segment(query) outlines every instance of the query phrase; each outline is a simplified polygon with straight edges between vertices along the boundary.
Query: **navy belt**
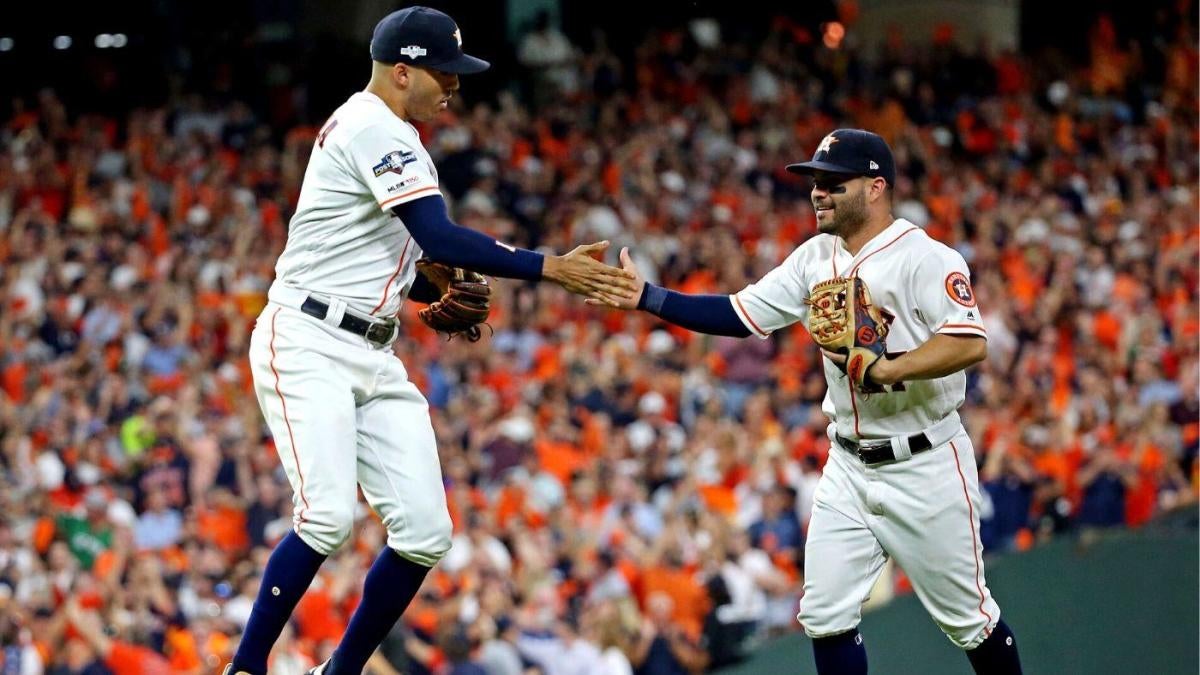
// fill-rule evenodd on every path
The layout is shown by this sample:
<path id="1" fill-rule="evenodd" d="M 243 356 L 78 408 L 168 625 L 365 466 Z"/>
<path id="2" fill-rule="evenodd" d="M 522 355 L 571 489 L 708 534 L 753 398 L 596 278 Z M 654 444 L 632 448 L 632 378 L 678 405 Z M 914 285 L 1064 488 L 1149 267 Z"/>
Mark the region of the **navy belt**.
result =
<path id="1" fill-rule="evenodd" d="M 386 345 L 393 336 L 396 329 L 396 323 L 392 321 L 373 322 L 350 314 L 349 312 L 345 312 L 338 327 L 362 337 L 378 345 Z M 301 305 L 301 311 L 320 320 L 324 320 L 328 313 L 329 305 L 309 296 Z"/>
<path id="2" fill-rule="evenodd" d="M 865 464 L 874 464 L 896 460 L 895 454 L 890 442 L 886 440 L 859 442 L 846 438 L 838 434 L 836 438 L 839 445 L 854 454 Z M 928 437 L 923 432 L 908 437 L 909 446 L 913 455 L 931 449 L 932 445 Z"/>

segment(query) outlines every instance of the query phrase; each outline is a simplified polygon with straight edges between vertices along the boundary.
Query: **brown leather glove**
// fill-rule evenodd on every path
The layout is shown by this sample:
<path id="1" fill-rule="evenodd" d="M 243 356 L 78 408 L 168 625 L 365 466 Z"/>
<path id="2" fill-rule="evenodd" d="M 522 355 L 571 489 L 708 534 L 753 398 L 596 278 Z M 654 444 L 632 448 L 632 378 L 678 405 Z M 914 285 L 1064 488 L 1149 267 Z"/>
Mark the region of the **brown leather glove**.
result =
<path id="1" fill-rule="evenodd" d="M 417 315 L 426 325 L 439 332 L 448 334 L 450 338 L 461 335 L 471 342 L 477 342 L 481 337 L 480 324 L 485 324 L 490 312 L 490 301 L 492 290 L 485 277 L 475 272 L 439 263 L 428 258 L 420 258 L 416 264 L 417 271 L 427 278 L 441 293 L 440 299 L 419 310 Z"/>
<path id="2" fill-rule="evenodd" d="M 877 307 L 873 305 L 865 282 L 859 277 L 839 278 L 818 283 L 813 289 L 807 301 L 810 307 L 808 329 L 814 341 L 828 351 L 847 355 L 845 370 L 848 376 L 860 390 L 869 391 L 879 388 L 867 378 L 870 367 L 886 354 L 885 340 L 888 330 L 888 325 Z"/>

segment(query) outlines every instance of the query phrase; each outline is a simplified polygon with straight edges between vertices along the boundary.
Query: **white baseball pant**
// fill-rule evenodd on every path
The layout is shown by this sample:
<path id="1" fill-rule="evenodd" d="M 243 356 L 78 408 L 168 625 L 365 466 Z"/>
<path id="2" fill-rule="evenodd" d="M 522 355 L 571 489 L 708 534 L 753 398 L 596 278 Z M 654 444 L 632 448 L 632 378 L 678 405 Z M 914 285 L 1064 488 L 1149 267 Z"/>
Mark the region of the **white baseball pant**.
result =
<path id="1" fill-rule="evenodd" d="M 969 650 L 984 641 L 999 619 L 1000 611 L 985 582 L 978 519 L 980 496 L 972 442 L 961 427 L 950 441 L 900 462 L 868 466 L 835 443 L 816 489 L 805 552 L 805 583 L 798 617 L 809 637 L 832 636 L 858 627 L 862 607 L 889 554 L 910 578 L 918 598 L 944 633 L 958 646 Z"/>
<path id="2" fill-rule="evenodd" d="M 408 377 L 405 367 L 388 346 L 378 346 L 333 324 L 343 315 L 332 309 L 324 321 L 271 301 L 259 317 L 251 337 L 250 358 L 257 397 L 274 439 L 281 462 L 293 489 L 294 531 L 315 550 L 326 555 L 340 547 L 352 534 L 358 486 L 388 531 L 388 545 L 404 558 L 431 567 L 449 551 L 452 529 L 427 401 Z"/>

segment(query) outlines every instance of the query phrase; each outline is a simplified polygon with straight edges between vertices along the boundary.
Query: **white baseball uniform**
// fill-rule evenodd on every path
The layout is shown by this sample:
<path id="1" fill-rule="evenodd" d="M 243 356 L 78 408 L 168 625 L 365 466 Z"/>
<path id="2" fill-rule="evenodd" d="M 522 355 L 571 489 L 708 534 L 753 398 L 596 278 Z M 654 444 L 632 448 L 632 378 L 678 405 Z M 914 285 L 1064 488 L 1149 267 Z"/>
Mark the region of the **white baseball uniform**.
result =
<path id="1" fill-rule="evenodd" d="M 985 584 L 978 516 L 980 497 L 973 448 L 956 412 L 965 399 L 965 375 L 962 371 L 940 378 L 899 383 L 884 392 L 865 395 L 855 390 L 849 378 L 828 359 L 823 360 L 828 389 L 823 406 L 833 447 L 816 490 L 806 546 L 804 595 L 798 617 L 810 637 L 830 636 L 857 627 L 863 604 L 888 555 L 893 556 L 910 578 L 921 601 L 948 637 L 961 648 L 973 648 L 984 640 L 999 619 L 999 609 Z M 858 276 L 865 281 L 872 299 L 891 323 L 886 343 L 890 354 L 913 350 L 937 333 L 986 337 L 963 257 L 909 222 L 900 218 L 851 256 L 838 236 L 820 234 L 803 243 L 784 263 L 731 298 L 735 311 L 750 331 L 763 338 L 779 328 L 809 319 L 806 300 L 817 283 L 836 277 Z M 838 435 L 853 441 L 890 441 L 896 461 L 867 465 L 837 442 Z M 908 437 L 924 432 L 933 448 L 912 455 Z"/>
<path id="2" fill-rule="evenodd" d="M 376 95 L 359 91 L 335 111 L 317 136 L 268 302 L 251 336 L 250 357 L 257 395 L 294 493 L 294 529 L 316 551 L 329 554 L 350 536 L 357 503 L 357 486 L 387 527 L 388 545 L 405 558 L 431 567 L 450 549 L 451 526 L 427 401 L 408 378 L 406 369 L 389 347 L 396 337 L 395 318 L 415 277 L 415 262 L 422 253 L 401 221 L 389 211 L 398 204 L 439 192 L 436 169 L 413 127 L 394 115 Z M 346 314 L 383 326 L 390 338 L 374 341 L 338 327 Z M 329 306 L 323 320 L 300 310 L 309 297 Z"/>

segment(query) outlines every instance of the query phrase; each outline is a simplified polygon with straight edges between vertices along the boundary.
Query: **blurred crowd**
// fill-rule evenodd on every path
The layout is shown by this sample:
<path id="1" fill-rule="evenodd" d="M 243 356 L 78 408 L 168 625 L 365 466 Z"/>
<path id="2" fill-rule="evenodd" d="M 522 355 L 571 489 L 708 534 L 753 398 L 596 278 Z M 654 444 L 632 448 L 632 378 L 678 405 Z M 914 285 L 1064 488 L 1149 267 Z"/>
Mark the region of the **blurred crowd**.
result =
<path id="1" fill-rule="evenodd" d="M 458 108 L 423 131 L 457 221 L 514 243 L 559 252 L 598 238 L 629 246 L 650 280 L 689 292 L 732 292 L 763 275 L 816 230 L 805 181 L 782 171 L 837 126 L 869 127 L 888 138 L 899 161 L 893 211 L 959 250 L 968 261 L 989 336 L 989 359 L 970 371 L 963 417 L 980 456 L 982 533 L 990 553 L 1023 550 L 1051 537 L 1139 524 L 1196 496 L 1198 419 L 1197 47 L 1195 23 L 1165 11 L 1154 39 L 1125 42 L 1104 18 L 1090 28 L 1091 55 L 1084 64 L 959 48 L 946 36 L 918 49 L 894 34 L 876 50 L 846 42 L 831 50 L 801 28 L 779 19 L 753 44 L 717 38 L 711 23 L 652 33 L 630 58 L 618 57 L 598 37 L 582 49 L 545 24 L 519 50 L 531 94 Z M 210 673 L 228 659 L 247 619 L 267 554 L 291 525 L 291 494 L 254 399 L 247 367 L 247 333 L 265 300 L 316 128 L 268 129 L 247 105 L 191 96 L 115 119 L 67 109 L 52 91 L 13 102 L 0 138 L 0 674 Z M 697 336 L 665 326 L 646 314 L 596 311 L 555 288 L 500 281 L 490 340 L 445 342 L 404 310 L 405 334 L 394 349 L 430 401 L 455 528 L 454 546 L 368 667 L 375 674 L 668 674 L 698 672 L 730 662 L 762 638 L 795 629 L 811 495 L 830 447 L 820 406 L 825 387 L 815 349 L 800 326 L 765 341 Z M 271 674 L 296 675 L 328 656 L 356 603 L 364 572 L 385 541 L 383 528 L 364 503 L 352 542 L 328 561 L 274 650 Z"/>

